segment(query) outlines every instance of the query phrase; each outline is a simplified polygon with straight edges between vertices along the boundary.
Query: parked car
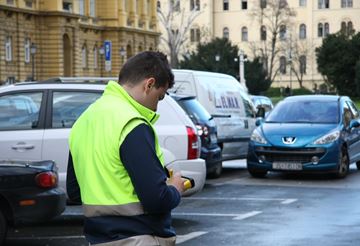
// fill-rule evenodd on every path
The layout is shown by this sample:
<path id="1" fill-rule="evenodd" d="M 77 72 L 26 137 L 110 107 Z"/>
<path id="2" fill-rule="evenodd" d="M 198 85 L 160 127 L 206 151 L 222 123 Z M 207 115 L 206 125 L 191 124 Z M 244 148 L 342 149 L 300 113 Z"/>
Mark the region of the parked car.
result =
<path id="1" fill-rule="evenodd" d="M 253 132 L 249 146 L 247 162 L 247 167 L 250 174 L 255 177 L 264 177 L 268 171 L 303 172 L 333 172 L 337 177 L 342 178 L 346 176 L 351 163 L 355 163 L 360 170 L 360 124 L 359 111 L 349 97 L 342 96 L 309 95 L 307 96 L 291 96 L 278 103 L 263 122 L 257 122 L 259 126 Z"/>
<path id="2" fill-rule="evenodd" d="M 52 161 L 31 162 L 13 161 L 0 161 L 0 246 L 5 241 L 8 226 L 13 226 L 21 223 L 45 221 L 59 215 L 64 211 L 66 203 L 66 195 L 64 190 L 58 187 L 58 178 L 56 164 Z"/>
<path id="3" fill-rule="evenodd" d="M 251 99 L 254 104 L 254 107 L 255 105 L 256 109 L 263 108 L 266 114 L 273 109 L 273 104 L 270 98 L 266 97 L 267 96 L 251 95 Z"/>
<path id="4" fill-rule="evenodd" d="M 26 82 L 0 87 L 0 101 L 8 101 L 13 107 L 12 111 L 5 117 L 1 117 L 2 111 L 0 111 L 0 156 L 7 159 L 30 160 L 41 160 L 48 159 L 55 160 L 59 168 L 59 182 L 61 187 L 66 188 L 66 173 L 69 153 L 68 138 L 71 127 L 83 111 L 93 102 L 100 97 L 109 79 L 117 80 L 115 78 L 56 78 L 40 82 Z M 199 158 L 201 145 L 195 126 L 179 105 L 171 97 L 167 96 L 159 103 L 158 111 L 161 116 L 155 125 L 159 138 L 159 142 L 163 150 L 166 166 L 175 171 L 180 170 L 182 174 L 195 180 L 195 187 L 187 191 L 184 195 L 191 195 L 201 190 L 204 186 L 206 175 L 205 161 Z M 14 98 L 27 98 L 26 102 L 31 102 L 32 108 L 37 108 L 31 116 L 23 116 L 18 103 L 12 103 Z M 16 118 L 21 116 L 21 122 Z"/>
<path id="5" fill-rule="evenodd" d="M 248 143 L 252 132 L 255 128 L 256 114 L 256 110 L 250 98 L 246 88 L 233 77 L 226 74 L 200 71 L 190 70 L 174 69 L 175 86 L 169 91 L 177 95 L 195 96 L 196 98 L 212 116 L 217 126 L 218 134 L 218 143 L 222 150 L 222 160 L 245 158 L 247 154 Z"/>
<path id="6" fill-rule="evenodd" d="M 206 161 L 206 165 L 207 173 L 208 177 L 215 178 L 220 177 L 222 170 L 221 150 L 217 142 L 217 128 L 213 118 L 202 105 L 198 102 L 194 96 L 178 96 L 173 94 L 171 95 L 184 110 L 196 126 L 197 132 L 200 137 L 201 141 L 201 152 L 200 157 Z"/>

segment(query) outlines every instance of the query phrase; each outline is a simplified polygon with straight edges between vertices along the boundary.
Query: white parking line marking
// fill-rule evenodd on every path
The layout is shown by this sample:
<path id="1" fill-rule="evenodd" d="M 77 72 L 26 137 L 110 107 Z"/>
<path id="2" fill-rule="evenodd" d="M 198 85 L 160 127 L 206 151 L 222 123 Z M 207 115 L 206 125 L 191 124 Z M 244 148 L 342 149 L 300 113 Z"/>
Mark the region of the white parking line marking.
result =
<path id="1" fill-rule="evenodd" d="M 289 204 L 294 202 L 298 200 L 299 199 L 287 198 L 289 199 L 281 198 L 259 198 L 243 197 L 237 198 L 239 197 L 228 197 L 230 198 L 222 197 L 184 197 L 181 199 L 188 200 L 216 200 L 235 201 L 280 201 L 282 205 L 283 204 Z"/>
<path id="2" fill-rule="evenodd" d="M 237 220 L 242 220 L 256 215 L 262 213 L 261 211 L 252 211 L 252 212 L 241 214 L 222 213 L 195 213 L 177 212 L 173 212 L 172 215 L 179 216 L 205 216 L 222 217 L 235 217 L 232 219 Z"/>
<path id="3" fill-rule="evenodd" d="M 7 237 L 7 239 L 12 240 L 49 240 L 66 239 L 85 239 L 85 236 L 81 235 L 77 235 L 79 236 L 47 236 L 29 237 Z"/>
<path id="4" fill-rule="evenodd" d="M 287 199 L 283 201 L 282 200 L 281 204 L 290 204 L 297 201 L 299 199 Z"/>
<path id="5" fill-rule="evenodd" d="M 235 220 L 242 220 L 246 219 L 250 217 L 252 217 L 258 214 L 260 214 L 263 212 L 261 211 L 251 211 L 253 212 L 246 213 L 241 215 L 234 218 L 232 219 Z"/>
<path id="6" fill-rule="evenodd" d="M 176 240 L 176 244 L 180 244 L 187 241 L 195 238 L 208 233 L 209 232 L 200 231 L 196 231 L 198 232 L 193 232 L 183 235 L 177 235 Z"/>

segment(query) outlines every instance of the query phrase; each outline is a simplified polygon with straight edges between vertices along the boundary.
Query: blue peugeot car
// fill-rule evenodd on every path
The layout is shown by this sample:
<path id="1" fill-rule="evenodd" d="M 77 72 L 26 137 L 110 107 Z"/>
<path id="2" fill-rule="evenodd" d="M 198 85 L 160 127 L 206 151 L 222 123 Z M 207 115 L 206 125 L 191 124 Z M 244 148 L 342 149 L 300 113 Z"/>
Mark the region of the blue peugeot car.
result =
<path id="1" fill-rule="evenodd" d="M 308 95 L 306 96 L 291 96 L 278 103 L 266 118 L 257 121 L 258 127 L 253 131 L 249 145 L 247 160 L 247 167 L 250 174 L 254 177 L 264 177 L 269 171 L 334 173 L 337 178 L 344 178 L 348 173 L 350 164 L 355 163 L 360 170 L 360 124 L 359 111 L 349 97 L 343 96 L 317 95 Z"/>

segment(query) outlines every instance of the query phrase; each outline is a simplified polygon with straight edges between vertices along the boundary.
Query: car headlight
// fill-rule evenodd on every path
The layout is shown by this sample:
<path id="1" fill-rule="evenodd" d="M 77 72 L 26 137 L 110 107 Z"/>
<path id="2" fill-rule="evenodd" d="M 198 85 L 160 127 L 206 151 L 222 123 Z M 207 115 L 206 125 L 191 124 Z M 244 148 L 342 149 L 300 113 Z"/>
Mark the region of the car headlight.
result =
<path id="1" fill-rule="evenodd" d="M 331 132 L 323 136 L 315 141 L 314 140 L 314 144 L 326 144 L 331 143 L 335 141 L 339 138 L 340 134 L 340 131 L 338 130 Z"/>
<path id="2" fill-rule="evenodd" d="M 260 132 L 256 129 L 257 130 L 254 130 L 250 138 L 252 142 L 253 141 L 261 144 L 267 144 L 267 142 Z"/>

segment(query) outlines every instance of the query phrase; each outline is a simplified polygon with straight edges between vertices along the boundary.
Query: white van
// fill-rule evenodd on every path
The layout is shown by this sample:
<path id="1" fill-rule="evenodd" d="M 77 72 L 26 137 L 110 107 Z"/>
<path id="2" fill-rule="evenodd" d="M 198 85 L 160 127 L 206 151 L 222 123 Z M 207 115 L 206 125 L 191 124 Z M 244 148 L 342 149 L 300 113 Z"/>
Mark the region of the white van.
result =
<path id="1" fill-rule="evenodd" d="M 251 134 L 255 127 L 256 113 L 255 108 L 245 87 L 240 84 L 234 77 L 225 74 L 190 70 L 180 70 L 172 69 L 175 76 L 175 84 L 171 91 L 172 93 L 180 95 L 188 95 L 195 96 L 200 103 L 204 106 L 214 119 L 217 125 L 218 131 L 218 141 L 222 151 L 223 160 L 245 158 L 247 154 L 248 142 L 250 139 Z"/>

